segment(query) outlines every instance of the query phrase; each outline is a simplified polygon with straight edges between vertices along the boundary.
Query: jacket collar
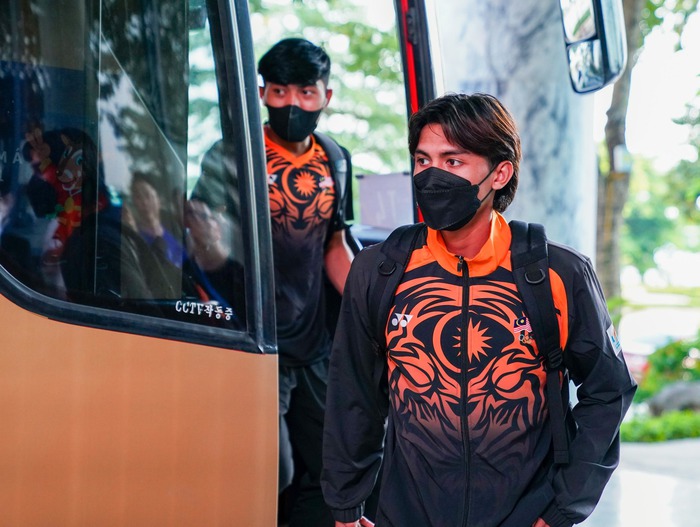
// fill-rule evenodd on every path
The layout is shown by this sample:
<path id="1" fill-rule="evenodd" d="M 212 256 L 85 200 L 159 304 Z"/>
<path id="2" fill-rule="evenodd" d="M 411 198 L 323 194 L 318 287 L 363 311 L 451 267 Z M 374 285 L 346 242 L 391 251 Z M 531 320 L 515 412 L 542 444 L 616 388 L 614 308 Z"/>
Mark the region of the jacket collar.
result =
<path id="1" fill-rule="evenodd" d="M 489 238 L 475 257 L 471 259 L 465 259 L 471 277 L 488 275 L 502 265 L 510 269 L 510 262 L 506 261 L 510 253 L 511 235 L 510 228 L 506 220 L 500 213 L 493 211 Z M 447 250 L 443 237 L 439 231 L 428 228 L 427 243 L 429 249 L 441 267 L 455 275 L 462 275 L 458 270 L 459 258 Z"/>

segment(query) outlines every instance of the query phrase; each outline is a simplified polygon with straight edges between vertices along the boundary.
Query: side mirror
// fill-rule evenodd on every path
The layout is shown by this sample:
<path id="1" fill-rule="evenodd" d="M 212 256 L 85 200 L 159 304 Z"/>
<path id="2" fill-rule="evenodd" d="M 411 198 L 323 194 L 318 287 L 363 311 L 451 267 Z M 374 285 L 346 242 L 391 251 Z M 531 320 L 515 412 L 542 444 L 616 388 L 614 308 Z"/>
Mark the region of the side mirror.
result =
<path id="1" fill-rule="evenodd" d="M 596 91 L 617 80 L 626 66 L 627 56 L 626 35 L 621 0 L 560 0 L 564 33 L 572 87 L 577 93 L 588 93 Z"/>

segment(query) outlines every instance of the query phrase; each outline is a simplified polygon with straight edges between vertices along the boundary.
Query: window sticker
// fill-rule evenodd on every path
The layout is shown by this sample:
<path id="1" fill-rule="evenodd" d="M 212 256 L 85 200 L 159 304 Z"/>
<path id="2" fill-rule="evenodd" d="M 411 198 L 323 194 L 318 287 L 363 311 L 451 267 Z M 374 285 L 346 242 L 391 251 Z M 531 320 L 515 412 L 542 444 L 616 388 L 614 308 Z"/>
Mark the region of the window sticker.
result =
<path id="1" fill-rule="evenodd" d="M 188 301 L 177 301 L 175 305 L 175 309 L 178 313 L 182 313 L 190 315 L 194 317 L 203 317 L 222 319 L 229 321 L 233 319 L 234 315 L 232 308 L 209 303 L 204 303 Z"/>

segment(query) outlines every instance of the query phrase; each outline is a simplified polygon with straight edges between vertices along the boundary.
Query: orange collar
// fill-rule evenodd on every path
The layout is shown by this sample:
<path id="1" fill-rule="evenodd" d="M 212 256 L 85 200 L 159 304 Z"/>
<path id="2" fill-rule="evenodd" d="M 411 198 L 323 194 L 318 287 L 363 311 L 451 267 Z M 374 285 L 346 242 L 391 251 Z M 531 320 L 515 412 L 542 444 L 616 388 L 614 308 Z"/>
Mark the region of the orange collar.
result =
<path id="1" fill-rule="evenodd" d="M 311 144 L 309 149 L 299 156 L 298 156 L 287 150 L 277 143 L 276 143 L 268 136 L 267 127 L 264 127 L 264 135 L 266 147 L 271 149 L 295 168 L 300 168 L 309 163 L 316 153 L 317 143 L 312 133 L 311 135 Z"/>
<path id="2" fill-rule="evenodd" d="M 474 258 L 466 260 L 470 276 L 484 276 L 496 270 L 508 257 L 510 251 L 511 237 L 510 227 L 504 217 L 495 210 L 492 215 L 490 234 L 488 239 L 479 252 Z M 459 257 L 448 251 L 441 233 L 428 227 L 427 244 L 429 249 L 441 267 L 455 275 L 461 274 L 458 270 Z M 509 262 L 506 267 L 510 268 Z"/>

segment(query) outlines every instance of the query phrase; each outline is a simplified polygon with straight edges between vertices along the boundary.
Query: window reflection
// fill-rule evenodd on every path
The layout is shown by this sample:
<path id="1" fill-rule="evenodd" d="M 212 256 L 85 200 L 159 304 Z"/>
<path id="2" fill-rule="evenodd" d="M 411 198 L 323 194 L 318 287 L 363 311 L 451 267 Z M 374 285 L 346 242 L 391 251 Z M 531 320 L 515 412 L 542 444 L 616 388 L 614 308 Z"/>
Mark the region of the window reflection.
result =
<path id="1" fill-rule="evenodd" d="M 131 195 L 133 225 L 152 251 L 158 254 L 158 257 L 174 267 L 181 268 L 184 254 L 181 230 L 180 218 L 170 213 L 162 204 L 160 193 L 154 178 L 141 172 L 135 172 L 132 178 L 130 187 Z"/>
<path id="2" fill-rule="evenodd" d="M 0 46 L 0 265 L 15 277 L 36 291 L 62 300 L 235 329 L 245 329 L 245 295 L 236 158 L 224 145 L 211 37 L 202 1 L 193 12 L 181 1 L 142 2 L 133 0 L 69 3 L 59 26 L 45 1 L 11 0 L 2 3 L 11 13 L 14 24 L 0 23 L 9 36 Z"/>
<path id="3" fill-rule="evenodd" d="M 593 4 L 592 0 L 560 0 L 563 17 L 564 29 L 567 42 L 571 43 L 578 42 L 592 38 L 596 36 L 596 31 Z"/>
<path id="4" fill-rule="evenodd" d="M 599 40 L 594 40 L 571 45 L 568 50 L 571 76 L 572 81 L 577 92 L 583 93 L 595 90 L 601 88 L 604 84 L 604 79 L 603 60 L 601 52 Z"/>

